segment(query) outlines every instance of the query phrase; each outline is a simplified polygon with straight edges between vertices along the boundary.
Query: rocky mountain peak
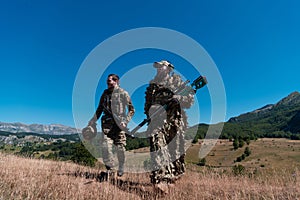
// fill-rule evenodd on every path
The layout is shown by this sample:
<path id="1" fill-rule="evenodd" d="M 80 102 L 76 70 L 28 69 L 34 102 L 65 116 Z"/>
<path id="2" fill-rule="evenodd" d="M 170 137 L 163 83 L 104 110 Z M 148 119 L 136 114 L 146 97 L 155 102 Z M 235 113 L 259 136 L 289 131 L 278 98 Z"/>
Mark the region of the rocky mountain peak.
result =
<path id="1" fill-rule="evenodd" d="M 275 106 L 286 105 L 290 105 L 300 103 L 300 93 L 296 91 L 294 92 L 293 92 L 286 97 L 279 101 Z"/>
<path id="2" fill-rule="evenodd" d="M 71 127 L 58 124 L 42 125 L 44 124 L 30 124 L 30 125 L 19 123 L 20 122 L 14 123 L 10 123 L 0 122 L 0 131 L 6 131 L 14 133 L 23 132 L 29 132 L 43 134 L 58 135 L 62 135 L 77 134 L 79 130 L 76 129 Z"/>

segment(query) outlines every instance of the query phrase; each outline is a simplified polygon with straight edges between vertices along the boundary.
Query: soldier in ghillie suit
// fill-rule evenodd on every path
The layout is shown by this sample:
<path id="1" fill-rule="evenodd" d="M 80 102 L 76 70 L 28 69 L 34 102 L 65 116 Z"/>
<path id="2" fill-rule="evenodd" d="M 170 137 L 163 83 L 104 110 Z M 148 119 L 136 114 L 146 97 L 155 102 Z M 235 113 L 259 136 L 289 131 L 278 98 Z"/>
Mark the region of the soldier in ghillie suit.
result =
<path id="1" fill-rule="evenodd" d="M 99 104 L 95 113 L 91 120 L 90 120 L 88 125 L 95 126 L 96 122 L 100 117 L 102 113 L 101 121 L 102 133 L 103 131 L 102 137 L 103 145 L 102 152 L 103 160 L 107 170 L 108 170 L 107 175 L 112 174 L 114 175 L 116 170 L 116 165 L 113 159 L 113 155 L 112 148 L 115 144 L 119 166 L 117 173 L 118 176 L 122 176 L 124 172 L 125 152 L 126 140 L 126 136 L 124 130 L 131 119 L 135 112 L 131 99 L 127 91 L 126 91 L 119 86 L 119 79 L 118 75 L 114 74 L 109 74 L 107 80 L 107 87 L 101 96 Z M 127 114 L 126 111 L 126 106 L 127 108 Z"/>
<path id="2" fill-rule="evenodd" d="M 185 151 L 184 132 L 187 126 L 187 118 L 184 110 L 182 109 L 188 108 L 194 103 L 194 93 L 192 92 L 183 95 L 181 94 L 175 94 L 175 91 L 184 84 L 180 76 L 173 73 L 174 66 L 169 62 L 164 60 L 159 62 L 155 62 L 153 66 L 157 69 L 157 73 L 153 80 L 151 80 L 149 85 L 146 90 L 144 111 L 148 118 L 151 114 L 161 107 L 159 106 L 167 105 L 166 110 L 158 117 L 151 119 L 151 121 L 148 125 L 147 133 L 150 134 L 150 146 L 152 166 L 153 170 L 150 177 L 153 184 L 158 187 L 167 184 L 172 183 L 182 175 L 185 171 L 185 165 L 184 161 Z"/>

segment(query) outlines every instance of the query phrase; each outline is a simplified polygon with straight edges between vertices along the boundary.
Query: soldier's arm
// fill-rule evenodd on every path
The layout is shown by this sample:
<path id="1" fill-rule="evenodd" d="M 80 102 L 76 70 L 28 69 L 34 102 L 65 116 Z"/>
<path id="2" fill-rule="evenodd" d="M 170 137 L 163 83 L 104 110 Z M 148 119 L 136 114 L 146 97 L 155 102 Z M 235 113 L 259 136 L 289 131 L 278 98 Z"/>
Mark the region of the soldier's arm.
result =
<path id="1" fill-rule="evenodd" d="M 145 98 L 144 111 L 144 115 L 145 113 L 148 119 L 149 116 L 149 110 L 151 106 L 151 102 L 153 93 L 153 86 L 151 83 L 147 88 L 145 94 Z"/>
<path id="2" fill-rule="evenodd" d="M 125 100 L 127 107 L 128 110 L 126 119 L 125 123 L 128 124 L 128 123 L 132 118 L 135 112 L 134 105 L 133 107 L 132 101 L 128 93 L 126 91 L 125 94 Z"/>

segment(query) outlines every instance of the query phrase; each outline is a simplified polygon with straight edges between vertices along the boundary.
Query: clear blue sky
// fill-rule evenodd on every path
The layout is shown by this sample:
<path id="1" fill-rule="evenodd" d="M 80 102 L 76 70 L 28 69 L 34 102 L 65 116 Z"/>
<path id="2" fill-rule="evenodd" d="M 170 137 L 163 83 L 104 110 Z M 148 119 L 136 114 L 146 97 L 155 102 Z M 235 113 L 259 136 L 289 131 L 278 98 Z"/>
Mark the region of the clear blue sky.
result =
<path id="1" fill-rule="evenodd" d="M 0 108 L 0 121 L 5 122 L 39 123 L 46 124 L 56 123 L 74 126 L 72 111 L 72 97 L 73 87 L 77 72 L 87 55 L 101 42 L 114 35 L 127 30 L 143 27 L 159 27 L 171 29 L 187 35 L 195 40 L 204 47 L 216 64 L 224 82 L 226 92 L 227 104 L 226 120 L 232 117 L 258 108 L 270 103 L 275 103 L 293 91 L 300 91 L 299 77 L 300 69 L 300 4 L 299 0 L 275 1 L 239 1 L 208 0 L 180 1 L 113 1 L 90 1 L 20 0 L 13 1 L 3 0 L 0 7 L 0 83 L 1 87 Z M 119 65 L 140 64 L 169 56 L 165 52 L 157 51 L 151 56 L 144 52 L 137 52 L 122 60 L 116 61 Z M 203 122 L 208 122 L 210 107 L 207 89 L 203 89 L 199 94 L 199 99 L 203 98 Z M 142 116 L 142 107 L 143 99 L 133 95 L 137 110 L 136 123 Z M 109 72 L 118 72 L 118 67 L 111 67 Z M 104 86 L 100 83 L 96 99 Z"/>

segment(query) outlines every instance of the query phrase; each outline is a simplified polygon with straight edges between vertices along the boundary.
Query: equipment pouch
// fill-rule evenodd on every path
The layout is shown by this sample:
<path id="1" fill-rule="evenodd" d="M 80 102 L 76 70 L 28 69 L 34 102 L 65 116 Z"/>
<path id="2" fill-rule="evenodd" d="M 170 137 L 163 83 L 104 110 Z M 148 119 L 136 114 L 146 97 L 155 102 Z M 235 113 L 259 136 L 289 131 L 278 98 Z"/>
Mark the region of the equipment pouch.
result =
<path id="1" fill-rule="evenodd" d="M 103 133 L 106 135 L 112 130 L 114 123 L 114 121 L 112 117 L 107 117 L 105 116 L 101 118 L 101 125 Z"/>

